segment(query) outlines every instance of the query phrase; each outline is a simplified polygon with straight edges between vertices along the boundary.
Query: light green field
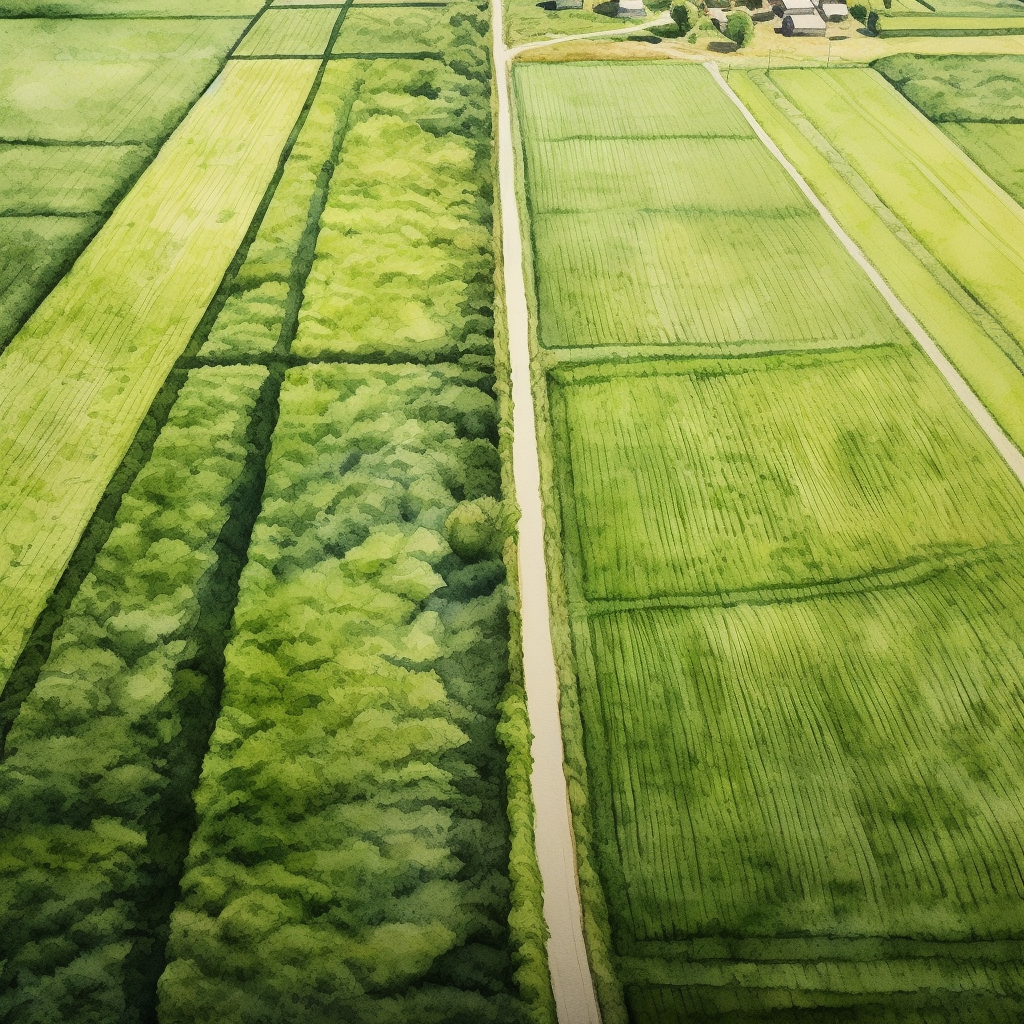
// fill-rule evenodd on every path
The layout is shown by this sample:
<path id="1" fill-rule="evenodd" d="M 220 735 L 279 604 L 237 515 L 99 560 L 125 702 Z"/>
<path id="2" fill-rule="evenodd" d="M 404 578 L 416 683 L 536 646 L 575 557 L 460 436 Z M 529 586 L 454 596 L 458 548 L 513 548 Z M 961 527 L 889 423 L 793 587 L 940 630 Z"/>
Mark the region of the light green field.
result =
<path id="1" fill-rule="evenodd" d="M 325 53 L 335 24 L 339 16 L 339 10 L 330 8 L 305 10 L 269 10 L 262 14 L 235 50 L 234 56 L 321 56 Z"/>
<path id="2" fill-rule="evenodd" d="M 248 18 L 258 13 L 263 6 L 263 0 L 0 0 L 0 18 L 23 17 L 58 18 L 77 18 L 93 16 L 103 16 L 124 19 L 136 17 L 187 17 L 191 16 Z"/>
<path id="3" fill-rule="evenodd" d="M 969 36 L 1024 34 L 1024 17 L 983 17 L 973 13 L 964 16 L 906 17 L 878 16 L 875 32 L 881 37 L 941 36 L 946 35 L 954 37 Z"/>
<path id="4" fill-rule="evenodd" d="M 984 178 L 962 151 L 904 101 L 876 72 L 865 69 L 846 69 L 838 71 L 812 70 L 774 72 L 771 79 L 868 182 L 897 217 L 974 297 L 988 308 L 1020 345 L 1024 345 L 1024 210 Z"/>
<path id="5" fill-rule="evenodd" d="M 681 344 L 703 346 L 792 343 L 833 346 L 898 342 L 905 336 L 882 301 L 793 183 L 777 173 L 777 165 L 727 98 L 699 67 L 631 68 L 628 94 L 612 93 L 596 76 L 593 64 L 558 84 L 558 68 L 527 64 L 516 68 L 515 80 L 522 109 L 528 196 L 534 245 L 540 342 L 547 348 Z M 669 112 L 651 131 L 650 120 L 638 114 L 632 98 L 657 80 Z M 557 103 L 549 108 L 551 96 L 565 97 L 572 118 Z"/>
<path id="6" fill-rule="evenodd" d="M 0 34 L 0 139 L 73 142 L 133 143 L 159 141 L 175 126 L 219 68 L 224 57 L 246 25 L 244 20 L 59 20 L 29 19 L 4 22 Z"/>
<path id="7" fill-rule="evenodd" d="M 944 123 L 940 128 L 952 140 L 999 185 L 1024 206 L 1024 124 Z"/>
<path id="8" fill-rule="evenodd" d="M 1015 364 L 964 306 L 938 281 L 929 267 L 891 229 L 900 223 L 848 164 L 794 108 L 781 109 L 786 99 L 762 72 L 732 73 L 729 84 L 822 200 L 898 296 L 961 373 L 1013 441 L 1024 450 L 1024 380 Z M 1012 352 L 1017 350 L 1011 338 L 1006 341 Z"/>
<path id="9" fill-rule="evenodd" d="M 0 681 L 5 681 L 30 627 L 67 562 L 83 528 L 157 392 L 205 310 L 262 197 L 315 76 L 316 61 L 238 62 L 225 69 L 218 86 L 198 103 L 80 259 L 0 357 L 0 468 Z"/>
<path id="10" fill-rule="evenodd" d="M 111 199 L 125 184 L 135 178 L 148 160 L 151 152 L 147 146 L 64 146 L 0 145 L 0 214 L 76 215 L 109 212 Z"/>
<path id="11" fill-rule="evenodd" d="M 363 8 L 353 7 L 347 14 L 338 38 L 332 50 L 333 54 L 421 53 L 441 50 L 441 43 L 437 33 L 446 25 L 448 17 L 444 8 Z"/>

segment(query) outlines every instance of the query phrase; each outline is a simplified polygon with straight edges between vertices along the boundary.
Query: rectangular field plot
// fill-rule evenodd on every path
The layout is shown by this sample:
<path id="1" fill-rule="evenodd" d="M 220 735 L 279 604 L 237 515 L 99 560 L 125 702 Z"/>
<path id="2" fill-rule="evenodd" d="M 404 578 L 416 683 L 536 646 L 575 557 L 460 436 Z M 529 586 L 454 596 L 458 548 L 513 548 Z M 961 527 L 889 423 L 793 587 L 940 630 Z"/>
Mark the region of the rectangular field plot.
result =
<path id="1" fill-rule="evenodd" d="M 68 268 L 98 226 L 96 217 L 35 216 L 9 216 L 0 218 L 0 352 L 5 347 L 25 318 Z"/>
<path id="2" fill-rule="evenodd" d="M 890 935 L 915 940 L 958 941 L 1024 939 L 1024 751 L 1018 737 L 1024 702 L 1024 585 L 1018 547 L 990 561 L 953 569 L 912 585 L 773 604 L 628 612 L 592 617 L 595 671 L 587 704 L 600 710 L 600 727 L 589 730 L 591 771 L 605 774 L 604 842 L 617 849 L 628 887 L 607 886 L 617 926 L 636 942 L 659 943 L 702 937 L 828 936 L 833 940 Z"/>
<path id="3" fill-rule="evenodd" d="M 151 149 L 141 146 L 64 146 L 0 145 L 0 214 L 76 215 L 108 212 L 114 197 L 141 171 L 151 154 Z"/>
<path id="4" fill-rule="evenodd" d="M 649 64 L 581 63 L 565 64 L 528 64 L 515 66 L 513 79 L 522 128 L 528 145 L 531 139 L 716 137 L 726 135 L 754 137 L 742 115 L 702 69 L 657 63 Z M 654 117 L 645 99 L 651 101 L 657 96 L 658 112 Z"/>
<path id="5" fill-rule="evenodd" d="M 320 9 L 284 10 L 269 10 L 264 13 L 234 51 L 234 56 L 322 56 L 326 50 L 335 24 L 339 16 L 338 9 L 324 8 Z"/>
<path id="6" fill-rule="evenodd" d="M 353 7 L 347 14 L 338 38 L 332 50 L 335 55 L 356 54 L 396 54 L 434 52 L 442 50 L 449 34 L 447 12 L 442 8 L 387 8 Z"/>
<path id="7" fill-rule="evenodd" d="M 246 23 L 234 20 L 29 20 L 4 21 L 0 42 L 0 140 L 125 143 L 160 141 L 174 128 L 213 76 Z"/>
<path id="8" fill-rule="evenodd" d="M 119 18 L 150 17 L 174 17 L 187 18 L 191 16 L 244 19 L 258 13 L 263 6 L 263 0 L 0 0 L 0 18 L 79 18 L 91 16 L 115 15 Z M 235 33 L 239 35 L 244 25 L 243 19 Z"/>
<path id="9" fill-rule="evenodd" d="M 894 571 L 987 546 L 1024 542 L 1024 491 L 924 358 L 913 351 L 890 349 L 856 353 L 605 367 L 600 365 L 556 372 L 552 398 L 556 456 L 572 477 L 563 481 L 563 510 L 571 549 L 578 546 L 583 595 L 589 600 L 613 601 L 754 591 L 828 583 Z"/>
<path id="10" fill-rule="evenodd" d="M 683 344 L 713 348 L 741 344 L 824 347 L 905 342 L 905 333 L 861 271 L 704 69 L 696 67 L 605 66 L 596 77 L 592 67 L 528 65 L 515 68 L 517 92 L 522 104 L 527 188 L 533 239 L 540 343 L 549 348 Z M 660 81 L 673 102 L 653 133 L 650 120 L 634 100 Z"/>
<path id="11" fill-rule="evenodd" d="M 908 104 L 878 73 L 867 69 L 846 69 L 839 71 L 811 70 L 772 72 L 771 80 L 871 185 L 895 215 L 979 302 L 993 314 L 1018 344 L 1024 346 L 1024 210 L 982 176 L 964 153 Z"/>
<path id="12" fill-rule="evenodd" d="M 192 111 L 75 264 L 0 357 L 0 573 L 0 687 L 4 684 L 28 630 L 58 579 L 84 527 L 157 392 L 206 309 L 263 196 L 319 67 L 316 61 L 288 60 L 232 63 Z"/>
<path id="13" fill-rule="evenodd" d="M 952 140 L 984 171 L 1013 198 L 1024 206 L 1024 124 L 954 123 L 941 123 L 940 128 Z"/>

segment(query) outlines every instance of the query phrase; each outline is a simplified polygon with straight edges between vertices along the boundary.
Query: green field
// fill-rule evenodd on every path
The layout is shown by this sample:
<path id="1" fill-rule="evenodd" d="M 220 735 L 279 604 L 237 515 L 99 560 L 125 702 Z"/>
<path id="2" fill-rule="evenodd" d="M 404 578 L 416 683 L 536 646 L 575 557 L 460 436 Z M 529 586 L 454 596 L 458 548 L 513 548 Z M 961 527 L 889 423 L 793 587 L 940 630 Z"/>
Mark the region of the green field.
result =
<path id="1" fill-rule="evenodd" d="M 438 14 L 438 59 L 266 59 L 268 49 L 314 50 L 301 33 L 266 32 L 205 94 L 74 266 L 0 358 L 0 417 L 13 426 L 0 443 L 1 668 L 7 685 L 0 697 L 0 1018 L 117 1024 L 337 1020 L 360 1024 L 554 1024 L 530 794 L 530 736 L 521 671 L 516 659 L 514 506 L 501 499 L 508 482 L 507 371 L 494 332 L 491 101 L 487 11 L 457 3 Z M 6 190 L 70 209 L 97 192 L 88 168 L 53 159 L 12 177 Z M 365 314 L 397 286 L 411 333 L 400 337 Z M 289 26 L 336 25 L 347 9 L 283 11 Z M 338 338 L 335 296 L 348 298 Z M 365 263 L 349 260 L 350 235 Z"/>
<path id="2" fill-rule="evenodd" d="M 550 563 L 563 571 L 553 584 L 569 771 L 582 784 L 573 805 L 588 942 L 605 1021 L 638 1024 L 688 1022 L 1010 1023 L 1024 1006 L 1022 875 L 1024 799 L 1016 724 L 1021 699 L 1024 491 L 969 415 L 796 191 L 704 69 L 676 65 L 546 65 L 516 68 L 535 281 L 536 336 L 546 503 L 561 542 Z M 824 180 L 827 195 L 887 259 L 901 243 L 867 201 L 750 78 L 741 89 L 790 127 L 783 147 Z M 637 324 L 670 308 L 716 310 L 667 349 L 636 351 Z M 543 221 L 578 218 L 577 250 L 603 253 L 609 276 L 583 302 L 591 256 L 550 277 L 560 238 Z M 805 224 L 817 227 L 813 266 L 838 267 L 813 346 L 794 325 L 819 314 L 818 279 L 790 255 L 806 241 Z M 664 245 L 626 243 L 667 193 L 684 214 Z M 745 336 L 721 310 L 735 307 L 739 269 L 748 263 L 775 287 L 749 300 Z M 639 94 L 687 98 L 654 126 L 633 98 Z M 547 348 L 551 334 L 586 324 L 586 351 Z M 994 388 L 1001 368 L 983 356 Z"/>
<path id="3" fill-rule="evenodd" d="M 958 145 L 971 159 L 1011 196 L 1024 206 L 1024 124 L 956 123 L 945 123 L 940 126 L 944 133 Z"/>
<path id="4" fill-rule="evenodd" d="M 577 65 L 574 91 L 558 89 L 560 67 L 525 66 L 516 70 L 516 95 L 521 104 L 535 268 L 541 345 L 549 349 L 603 346 L 691 346 L 713 350 L 726 346 L 886 344 L 904 338 L 883 303 L 791 181 L 776 174 L 773 159 L 720 89 L 702 92 L 703 77 L 665 75 L 664 67 L 633 68 L 630 78 L 644 94 L 659 88 L 668 113 L 658 122 L 656 138 L 632 138 L 630 124 L 636 120 L 631 97 L 609 88 L 601 65 Z M 585 173 L 594 184 L 583 191 L 576 186 Z M 750 185 L 774 174 L 772 188 Z"/>
<path id="5" fill-rule="evenodd" d="M 282 10 L 267 10 L 253 25 L 234 51 L 235 56 L 322 56 L 326 50 L 339 15 L 339 10 L 331 8 L 286 11 Z"/>
<path id="6" fill-rule="evenodd" d="M 816 192 L 899 297 L 975 391 L 1011 439 L 1024 449 L 1024 362 L 1017 344 L 904 226 L 867 182 L 778 88 L 774 77 L 758 70 L 730 75 L 730 85 L 763 127 Z"/>
<path id="7" fill-rule="evenodd" d="M 911 54 L 902 54 L 876 61 L 874 67 L 929 119 L 936 123 L 983 171 L 1024 206 L 1024 56 L 965 55 L 925 57 Z"/>
<path id="8" fill-rule="evenodd" d="M 873 188 L 889 209 L 948 271 L 973 296 L 998 320 L 1021 352 L 1024 345 L 1024 210 L 991 184 L 953 143 L 909 106 L 875 71 L 860 69 L 836 71 L 782 71 L 772 74 L 772 81 Z"/>
<path id="9" fill-rule="evenodd" d="M 39 19 L 0 20 L 0 216 L 18 218 L 0 226 L 5 239 L 0 275 L 0 351 L 59 279 L 214 75 L 247 22 L 235 18 L 213 21 L 123 20 Z"/>
<path id="10" fill-rule="evenodd" d="M 294 61 L 237 62 L 224 71 L 220 86 L 197 105 L 83 255 L 0 357 L 0 406 L 6 427 L 0 446 L 4 474 L 0 495 L 0 563 L 6 567 L 0 594 L 0 680 L 5 681 L 29 628 L 55 585 L 92 511 L 157 392 L 203 314 L 260 201 L 315 76 L 318 65 Z M 46 543 L 40 543 L 42 514 L 46 516 Z"/>

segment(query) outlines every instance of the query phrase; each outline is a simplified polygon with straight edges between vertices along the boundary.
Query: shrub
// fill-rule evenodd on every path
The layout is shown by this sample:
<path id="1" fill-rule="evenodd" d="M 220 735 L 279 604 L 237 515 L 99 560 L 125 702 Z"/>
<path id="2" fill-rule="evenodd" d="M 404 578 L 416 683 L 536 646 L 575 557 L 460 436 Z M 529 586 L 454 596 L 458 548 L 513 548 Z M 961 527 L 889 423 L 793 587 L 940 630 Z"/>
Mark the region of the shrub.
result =
<path id="1" fill-rule="evenodd" d="M 51 653 L 8 738 L 8 755 L 0 768 L 0 815 L 4 822 L 4 849 L 0 864 L 0 958 L 7 960 L 0 982 L 0 1017 L 6 1020 L 86 1020 L 116 1024 L 140 1020 L 140 1003 L 155 982 L 166 922 L 188 840 L 190 798 L 216 708 L 217 692 L 205 653 L 203 608 L 223 599 L 216 591 L 219 540 L 246 463 L 246 435 L 257 392 L 268 371 L 260 367 L 202 369 L 191 372 L 149 459 L 124 498 L 113 529 L 54 637 Z"/>
<path id="2" fill-rule="evenodd" d="M 750 15 L 746 10 L 740 9 L 731 11 L 728 15 L 724 34 L 741 48 L 746 46 L 754 39 L 754 24 Z"/>
<path id="3" fill-rule="evenodd" d="M 161 981 L 161 1019 L 167 1024 L 215 1018 L 225 1024 L 259 1019 L 430 1022 L 525 1021 L 528 1011 L 515 995 L 509 936 L 510 894 L 505 759 L 497 738 L 497 706 L 508 680 L 508 629 L 503 567 L 491 535 L 500 524 L 495 408 L 484 374 L 447 367 L 315 367 L 290 370 L 281 396 L 281 416 L 270 456 L 264 504 L 255 528 L 227 656 L 224 702 L 197 795 L 199 821 L 171 930 L 169 965 Z M 462 558 L 447 541 L 445 524 L 461 546 Z"/>
<path id="4" fill-rule="evenodd" d="M 870 13 L 870 7 L 867 3 L 861 2 L 854 2 L 849 5 L 848 9 L 851 17 L 862 24 L 866 24 Z"/>
<path id="5" fill-rule="evenodd" d="M 684 35 L 695 27 L 700 18 L 699 9 L 689 0 L 681 0 L 672 6 L 670 13 L 673 20 L 678 27 L 680 34 Z"/>

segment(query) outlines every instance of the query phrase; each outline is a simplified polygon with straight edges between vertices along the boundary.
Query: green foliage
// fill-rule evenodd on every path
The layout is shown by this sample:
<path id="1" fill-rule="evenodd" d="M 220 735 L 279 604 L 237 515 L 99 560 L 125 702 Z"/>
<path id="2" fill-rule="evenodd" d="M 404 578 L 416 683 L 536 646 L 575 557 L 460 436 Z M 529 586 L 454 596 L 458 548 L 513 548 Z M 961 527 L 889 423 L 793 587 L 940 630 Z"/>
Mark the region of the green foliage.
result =
<path id="1" fill-rule="evenodd" d="M 873 66 L 927 117 L 934 122 L 969 122 L 1024 123 L 1024 55 L 954 55 L 926 56 L 911 54 L 896 54 L 874 62 Z"/>
<path id="2" fill-rule="evenodd" d="M 490 149 L 478 140 L 490 137 L 489 100 L 486 88 L 433 61 L 383 61 L 374 63 L 352 112 L 352 122 L 331 185 L 293 351 L 305 357 L 339 354 L 381 358 L 456 358 L 470 353 L 489 357 L 493 351 L 493 278 Z"/>
<path id="3" fill-rule="evenodd" d="M 849 4 L 848 9 L 850 16 L 855 20 L 866 25 L 871 9 L 870 4 L 863 2 L 857 2 Z"/>
<path id="4" fill-rule="evenodd" d="M 670 12 L 672 18 L 679 30 L 680 34 L 685 34 L 694 29 L 700 18 L 700 12 L 696 5 L 687 0 L 681 0 L 672 5 Z"/>
<path id="5" fill-rule="evenodd" d="M 115 1024 L 138 1020 L 161 953 L 161 935 L 188 838 L 189 800 L 216 705 L 215 667 L 204 660 L 204 609 L 223 598 L 215 589 L 220 537 L 246 463 L 246 436 L 257 393 L 267 373 L 263 368 L 223 368 L 192 371 L 150 456 L 123 500 L 112 531 L 54 637 L 50 655 L 10 734 L 0 774 L 0 814 L 5 822 L 0 859 L 0 958 L 6 961 L 0 981 L 0 1017 L 34 1022 L 79 1019 Z"/>
<path id="6" fill-rule="evenodd" d="M 336 54 L 428 54 L 438 57 L 457 74 L 483 82 L 489 81 L 491 68 L 487 44 L 490 26 L 487 7 L 468 0 L 455 0 L 442 8 L 384 7 L 380 8 L 354 7 L 348 12 L 332 52 Z"/>
<path id="7" fill-rule="evenodd" d="M 736 43 L 739 48 L 743 48 L 753 41 L 754 35 L 754 24 L 750 15 L 745 9 L 732 10 L 728 15 L 724 34 L 730 39 Z"/>
<path id="8" fill-rule="evenodd" d="M 227 658 L 224 702 L 197 796 L 199 822 L 171 931 L 168 967 L 160 983 L 161 1019 L 170 1024 L 214 1017 L 220 1021 L 339 1019 L 350 1021 L 515 1022 L 527 1016 L 513 989 L 508 933 L 509 896 L 504 763 L 496 738 L 496 706 L 506 684 L 508 638 L 502 563 L 498 558 L 461 559 L 445 540 L 445 524 L 465 501 L 487 511 L 499 492 L 494 402 L 485 389 L 490 378 L 450 367 L 318 367 L 290 370 L 285 382 L 260 516 L 255 527 Z"/>
<path id="9" fill-rule="evenodd" d="M 278 343 L 290 304 L 301 294 L 304 247 L 314 244 L 308 237 L 310 209 L 322 177 L 332 169 L 346 121 L 367 64 L 359 61 L 342 61 L 329 64 L 269 206 L 243 262 L 230 285 L 228 296 L 199 354 L 201 359 L 222 360 L 271 353 Z"/>

